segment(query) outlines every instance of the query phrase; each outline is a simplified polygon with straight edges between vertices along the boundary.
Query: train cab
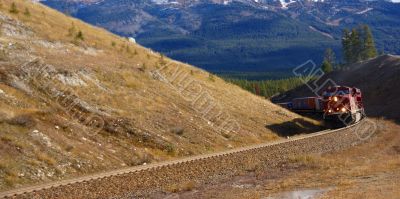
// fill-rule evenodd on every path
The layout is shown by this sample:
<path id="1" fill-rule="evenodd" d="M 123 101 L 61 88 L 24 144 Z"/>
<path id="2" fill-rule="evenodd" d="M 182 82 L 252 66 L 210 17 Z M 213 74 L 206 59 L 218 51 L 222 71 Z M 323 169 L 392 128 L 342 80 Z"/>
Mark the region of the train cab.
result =
<path id="1" fill-rule="evenodd" d="M 324 106 L 324 120 L 338 120 L 342 122 L 347 125 L 360 121 L 364 115 L 364 109 L 362 101 L 362 94 L 360 89 L 354 87 L 338 86 L 330 87 L 325 90 L 322 95 Z"/>

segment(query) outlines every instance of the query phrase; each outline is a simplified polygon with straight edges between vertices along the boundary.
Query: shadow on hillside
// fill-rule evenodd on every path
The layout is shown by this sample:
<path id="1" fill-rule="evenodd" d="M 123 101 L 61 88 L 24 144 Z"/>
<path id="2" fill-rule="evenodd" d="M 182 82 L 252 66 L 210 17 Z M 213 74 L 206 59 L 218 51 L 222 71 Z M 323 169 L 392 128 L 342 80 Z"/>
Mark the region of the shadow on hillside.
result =
<path id="1" fill-rule="evenodd" d="M 279 124 L 267 125 L 265 127 L 270 130 L 274 132 L 279 136 L 284 137 L 291 136 L 299 134 L 305 134 L 312 133 L 323 130 L 325 128 L 322 126 L 316 125 L 313 123 L 300 118 L 297 118 L 293 120 Z"/>

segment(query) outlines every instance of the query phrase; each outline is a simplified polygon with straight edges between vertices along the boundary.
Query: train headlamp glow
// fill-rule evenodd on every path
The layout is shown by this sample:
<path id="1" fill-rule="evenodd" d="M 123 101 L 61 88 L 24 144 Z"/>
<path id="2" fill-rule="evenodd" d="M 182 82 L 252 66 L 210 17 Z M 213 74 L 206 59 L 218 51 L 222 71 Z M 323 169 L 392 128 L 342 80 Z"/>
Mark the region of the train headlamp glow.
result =
<path id="1" fill-rule="evenodd" d="M 332 110 L 330 109 L 327 111 L 330 113 L 332 113 Z"/>
<path id="2" fill-rule="evenodd" d="M 336 97 L 333 97 L 333 101 L 336 102 L 338 101 L 338 97 L 334 96 Z"/>
<path id="3" fill-rule="evenodd" d="M 342 112 L 346 112 L 346 108 L 344 107 L 342 108 L 341 109 Z"/>

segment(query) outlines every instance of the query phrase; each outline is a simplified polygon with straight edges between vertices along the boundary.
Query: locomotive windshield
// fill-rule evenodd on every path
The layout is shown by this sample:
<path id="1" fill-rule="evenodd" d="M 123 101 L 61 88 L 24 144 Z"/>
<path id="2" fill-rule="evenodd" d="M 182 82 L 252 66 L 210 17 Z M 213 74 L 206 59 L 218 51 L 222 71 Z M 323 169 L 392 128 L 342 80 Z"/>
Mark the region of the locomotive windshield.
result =
<path id="1" fill-rule="evenodd" d="M 348 90 L 339 90 L 335 92 L 325 92 L 324 91 L 323 96 L 329 97 L 334 96 L 340 96 L 348 94 L 350 94 L 350 91 Z"/>
<path id="2" fill-rule="evenodd" d="M 335 88 L 330 88 L 326 90 L 323 94 L 323 96 L 327 97 L 336 96 L 341 96 L 346 95 L 351 93 L 349 88 L 337 87 L 333 87 Z"/>

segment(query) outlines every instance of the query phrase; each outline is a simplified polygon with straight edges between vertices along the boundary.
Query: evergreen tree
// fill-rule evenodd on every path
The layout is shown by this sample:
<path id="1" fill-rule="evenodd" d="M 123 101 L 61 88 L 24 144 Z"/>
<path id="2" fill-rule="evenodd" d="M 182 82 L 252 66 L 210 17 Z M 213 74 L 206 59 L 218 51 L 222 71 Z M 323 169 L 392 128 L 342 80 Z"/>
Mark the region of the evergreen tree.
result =
<path id="1" fill-rule="evenodd" d="M 366 25 L 353 29 L 350 33 L 346 28 L 343 33 L 342 43 L 344 59 L 347 64 L 349 64 L 375 57 L 377 56 L 377 51 L 375 47 L 375 43 L 370 28 Z"/>
<path id="2" fill-rule="evenodd" d="M 227 81 L 231 82 L 252 93 L 255 94 L 268 98 L 279 93 L 281 93 L 294 88 L 298 86 L 303 84 L 303 80 L 300 78 L 295 77 L 291 77 L 291 78 L 275 80 L 270 80 L 252 81 L 240 79 L 227 79 Z"/>
<path id="3" fill-rule="evenodd" d="M 267 96 L 267 88 L 265 83 L 263 82 L 260 87 L 261 92 L 260 95 L 263 96 Z"/>
<path id="4" fill-rule="evenodd" d="M 325 60 L 322 65 L 321 68 L 325 73 L 329 73 L 333 71 L 333 67 L 332 67 L 331 63 L 330 63 L 326 60 Z"/>
<path id="5" fill-rule="evenodd" d="M 260 89 L 260 84 L 255 83 L 254 87 L 255 91 L 256 96 L 257 95 L 260 95 L 261 94 Z"/>
<path id="6" fill-rule="evenodd" d="M 352 54 L 351 58 L 350 63 L 354 63 L 362 60 L 361 54 L 362 50 L 362 43 L 360 39 L 360 36 L 358 30 L 354 28 L 351 33 L 350 38 L 351 48 Z"/>
<path id="7" fill-rule="evenodd" d="M 336 58 L 335 54 L 331 48 L 327 48 L 325 51 L 324 57 L 324 61 L 325 61 L 331 64 L 332 66 L 336 64 L 335 63 Z"/>
<path id="8" fill-rule="evenodd" d="M 362 27 L 363 31 L 363 47 L 362 56 L 363 60 L 364 60 L 378 56 L 377 55 L 377 51 L 375 47 L 375 44 L 372 33 L 368 25 L 365 25 Z"/>
<path id="9" fill-rule="evenodd" d="M 343 34 L 342 40 L 342 44 L 344 60 L 346 63 L 350 63 L 352 59 L 351 43 L 350 38 L 351 33 L 350 33 L 348 29 L 344 29 Z"/>

